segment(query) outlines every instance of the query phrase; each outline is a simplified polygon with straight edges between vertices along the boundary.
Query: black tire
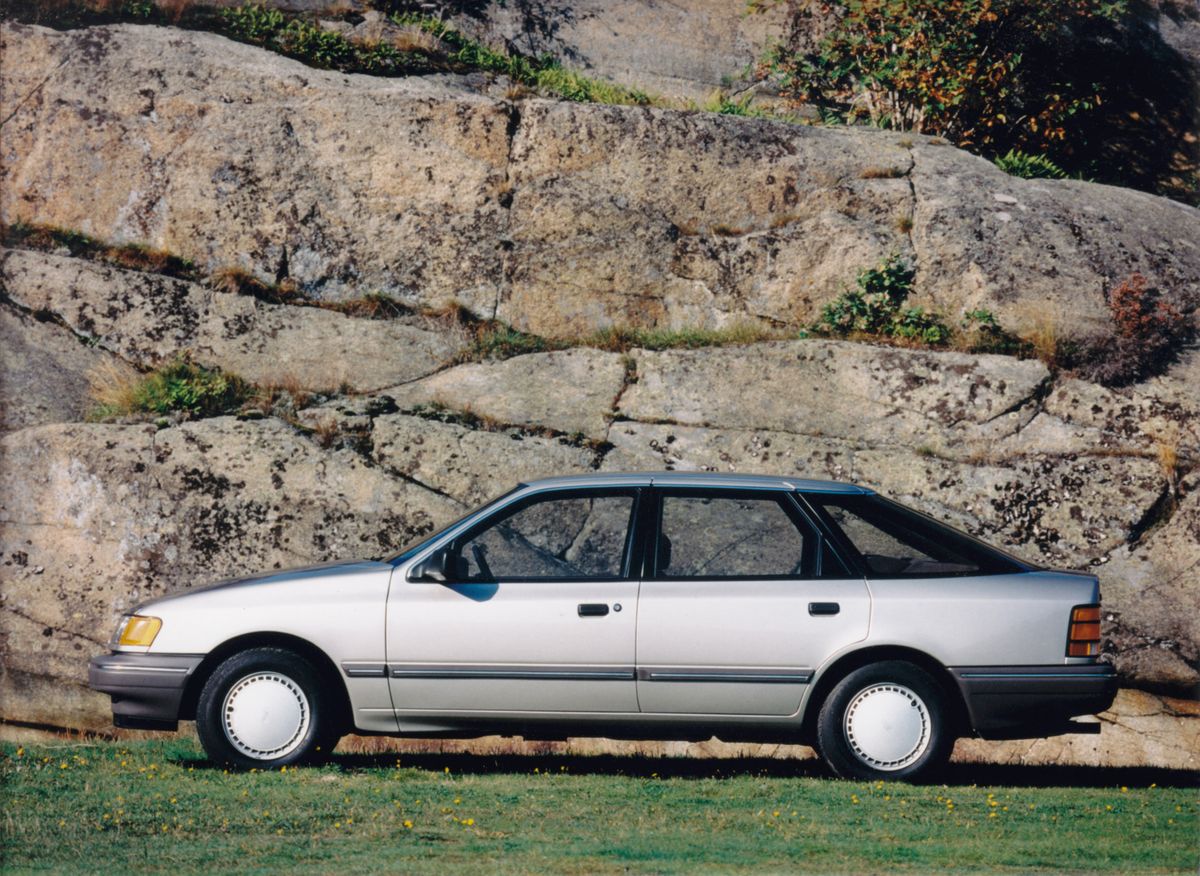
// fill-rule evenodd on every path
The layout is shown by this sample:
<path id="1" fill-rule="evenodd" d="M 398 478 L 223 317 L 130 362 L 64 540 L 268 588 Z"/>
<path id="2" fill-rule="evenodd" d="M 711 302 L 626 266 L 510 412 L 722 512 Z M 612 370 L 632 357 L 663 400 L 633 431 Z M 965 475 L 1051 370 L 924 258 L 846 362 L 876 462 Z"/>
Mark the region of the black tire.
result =
<path id="1" fill-rule="evenodd" d="M 946 695 L 935 679 L 918 666 L 904 661 L 884 661 L 862 667 L 850 673 L 836 685 L 822 704 L 817 720 L 817 744 L 822 757 L 837 776 L 849 779 L 922 781 L 930 779 L 946 765 L 954 743 Z"/>
<path id="2" fill-rule="evenodd" d="M 289 650 L 273 647 L 261 647 L 239 652 L 218 665 L 201 690 L 196 713 L 197 732 L 205 752 L 215 764 L 244 769 L 267 769 L 309 762 L 327 757 L 340 735 L 340 716 L 329 714 L 332 699 L 322 695 L 319 673 L 308 660 Z M 239 698 L 243 708 L 239 715 Z"/>

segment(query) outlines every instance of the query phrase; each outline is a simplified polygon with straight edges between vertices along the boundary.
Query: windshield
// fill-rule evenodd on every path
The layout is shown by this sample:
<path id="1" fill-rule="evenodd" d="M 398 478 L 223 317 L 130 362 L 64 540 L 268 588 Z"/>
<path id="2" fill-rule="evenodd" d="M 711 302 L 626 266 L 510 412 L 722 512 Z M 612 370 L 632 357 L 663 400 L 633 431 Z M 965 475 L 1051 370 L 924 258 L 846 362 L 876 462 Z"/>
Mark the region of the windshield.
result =
<path id="1" fill-rule="evenodd" d="M 421 537 L 406 546 L 400 553 L 387 557 L 384 561 L 396 566 L 419 553 L 427 545 L 435 541 L 470 518 L 490 509 L 499 503 L 505 500 L 524 485 L 518 485 L 482 506 L 472 510 L 430 535 Z"/>

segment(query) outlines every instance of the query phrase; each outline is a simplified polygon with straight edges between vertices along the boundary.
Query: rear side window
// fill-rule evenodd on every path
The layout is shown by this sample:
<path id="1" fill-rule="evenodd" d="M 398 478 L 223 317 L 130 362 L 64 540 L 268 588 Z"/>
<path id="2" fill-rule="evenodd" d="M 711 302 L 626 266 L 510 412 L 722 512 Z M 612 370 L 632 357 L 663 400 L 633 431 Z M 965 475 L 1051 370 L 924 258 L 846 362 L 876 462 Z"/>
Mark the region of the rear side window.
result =
<path id="1" fill-rule="evenodd" d="M 810 494 L 806 497 L 824 518 L 826 523 L 860 555 L 869 576 L 878 578 L 897 577 L 925 577 L 1012 573 L 1025 569 L 1021 563 L 973 538 L 914 511 L 875 495 Z"/>
<path id="2" fill-rule="evenodd" d="M 825 543 L 790 495 L 780 493 L 682 490 L 661 493 L 661 519 L 657 538 L 652 540 L 656 577 L 674 579 L 780 579 L 847 576 L 849 572 Z"/>

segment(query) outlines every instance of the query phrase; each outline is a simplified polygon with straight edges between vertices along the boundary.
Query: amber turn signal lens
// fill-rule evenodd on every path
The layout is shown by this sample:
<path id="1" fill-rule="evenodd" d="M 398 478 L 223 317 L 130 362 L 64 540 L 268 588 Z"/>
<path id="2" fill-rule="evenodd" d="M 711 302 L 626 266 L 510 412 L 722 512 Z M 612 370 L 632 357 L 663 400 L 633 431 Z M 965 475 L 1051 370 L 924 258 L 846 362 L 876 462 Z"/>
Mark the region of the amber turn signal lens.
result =
<path id="1" fill-rule="evenodd" d="M 139 646 L 148 647 L 154 640 L 162 625 L 161 619 L 154 617 L 130 616 L 125 624 L 118 641 L 119 646 Z"/>
<path id="2" fill-rule="evenodd" d="M 1067 656 L 1076 657 L 1086 657 L 1099 655 L 1100 631 L 1100 606 L 1096 605 L 1074 607 L 1072 613 L 1067 645 Z"/>

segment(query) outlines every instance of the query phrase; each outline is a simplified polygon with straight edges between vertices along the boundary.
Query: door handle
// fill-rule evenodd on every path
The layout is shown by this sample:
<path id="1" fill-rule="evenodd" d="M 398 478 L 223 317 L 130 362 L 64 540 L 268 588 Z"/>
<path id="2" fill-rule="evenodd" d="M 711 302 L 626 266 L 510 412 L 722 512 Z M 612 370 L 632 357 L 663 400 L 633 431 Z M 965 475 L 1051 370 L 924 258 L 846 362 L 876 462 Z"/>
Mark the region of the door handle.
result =
<path id="1" fill-rule="evenodd" d="M 837 615 L 840 611 L 840 605 L 835 602 L 810 602 L 808 606 L 809 614 L 815 616 L 828 616 Z"/>
<path id="2" fill-rule="evenodd" d="M 581 617 L 606 616 L 609 612 L 609 605 L 602 603 L 583 603 L 578 605 L 578 615 Z"/>

